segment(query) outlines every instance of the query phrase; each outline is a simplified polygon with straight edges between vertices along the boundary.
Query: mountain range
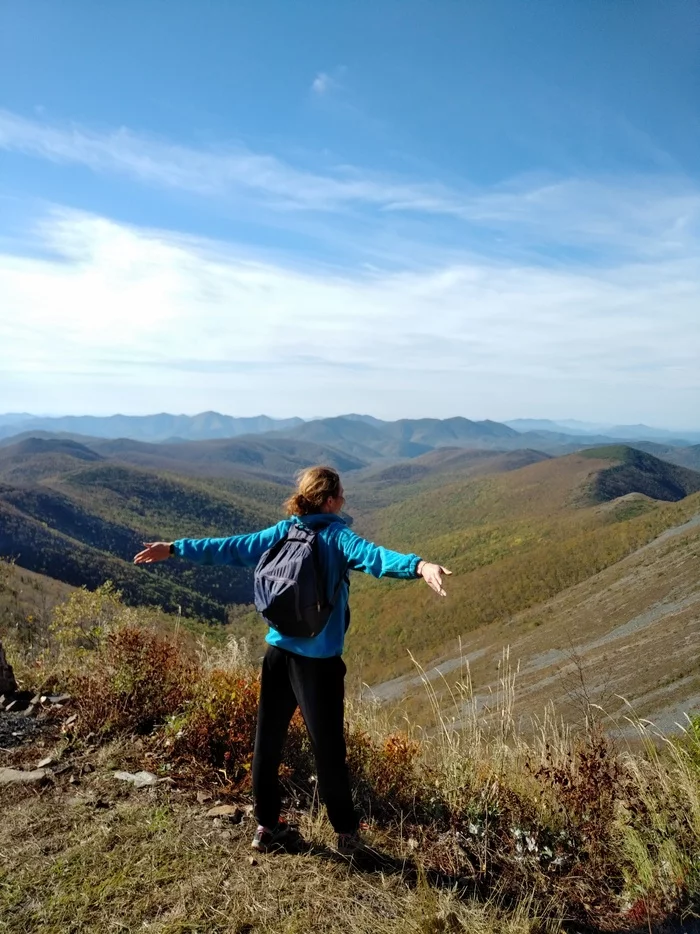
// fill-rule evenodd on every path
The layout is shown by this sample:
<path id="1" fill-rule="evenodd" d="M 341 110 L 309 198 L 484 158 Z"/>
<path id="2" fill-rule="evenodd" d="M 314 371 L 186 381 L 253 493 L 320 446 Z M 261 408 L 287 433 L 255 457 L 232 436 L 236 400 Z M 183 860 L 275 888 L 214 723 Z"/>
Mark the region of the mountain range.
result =
<path id="1" fill-rule="evenodd" d="M 44 417 L 18 413 L 8 413 L 0 416 L 0 438 L 31 431 L 43 430 L 106 438 L 127 438 L 152 442 L 176 440 L 198 440 L 235 437 L 245 434 L 253 434 L 278 429 L 286 429 L 302 423 L 301 418 L 273 419 L 263 415 L 249 418 L 237 418 L 210 411 L 191 416 L 163 413 L 144 416 L 131 416 L 115 415 L 103 417 L 93 416 L 72 416 Z"/>
<path id="2" fill-rule="evenodd" d="M 681 603 L 694 598 L 688 583 L 694 552 L 690 544 L 675 563 L 669 556 L 676 540 L 642 558 L 654 540 L 700 515 L 700 472 L 688 467 L 700 452 L 700 445 L 679 447 L 655 443 L 591 445 L 591 437 L 552 442 L 550 452 L 527 445 L 533 435 L 551 439 L 553 432 L 520 432 L 499 423 L 425 419 L 385 423 L 366 417 L 350 416 L 291 425 L 277 431 L 231 438 L 161 443 L 28 432 L 0 441 L 0 557 L 66 585 L 93 587 L 112 579 L 130 603 L 152 605 L 219 624 L 236 614 L 235 631 L 259 649 L 263 629 L 257 619 L 242 608 L 251 601 L 251 573 L 245 569 L 199 567 L 175 561 L 149 568 L 130 563 L 143 541 L 241 533 L 277 522 L 296 471 L 314 461 L 332 462 L 343 471 L 350 514 L 359 533 L 398 550 L 415 552 L 452 568 L 448 600 L 438 601 L 425 589 L 404 581 L 377 583 L 360 574 L 353 576 L 352 623 L 347 653 L 364 681 L 377 685 L 410 669 L 409 649 L 421 663 L 454 658 L 460 642 L 494 645 L 488 634 L 514 625 L 513 639 L 542 624 L 548 640 L 530 640 L 542 656 L 559 645 L 568 623 L 552 602 L 584 584 L 593 628 L 602 626 L 595 598 L 597 577 L 632 555 L 640 555 L 631 578 L 654 590 L 660 572 L 678 582 Z M 611 577 L 610 600 L 622 625 L 632 589 L 624 601 Z M 664 677 L 674 677 L 683 655 L 675 653 Z M 696 671 L 687 652 L 685 673 Z M 631 648 L 634 630 L 621 644 Z"/>
<path id="3" fill-rule="evenodd" d="M 588 443 L 611 443 L 615 441 L 651 441 L 676 446 L 700 443 L 700 431 L 677 432 L 641 425 L 599 425 L 572 420 L 554 421 L 546 419 L 517 419 L 501 423 L 489 420 L 475 421 L 460 417 L 444 419 L 406 419 L 387 421 L 355 413 L 337 417 L 306 420 L 300 418 L 276 419 L 264 416 L 238 418 L 211 411 L 192 416 L 163 413 L 144 416 L 36 416 L 25 413 L 0 413 L 0 439 L 28 432 L 44 431 L 113 439 L 126 438 L 152 443 L 220 439 L 272 432 L 290 433 L 302 439 L 319 440 L 325 429 L 311 426 L 327 426 L 328 442 L 342 421 L 346 435 L 350 433 L 349 423 L 366 426 L 370 440 L 373 429 L 393 442 L 396 456 L 413 456 L 425 452 L 420 445 L 439 446 L 429 439 L 435 436 L 435 425 L 441 425 L 440 434 L 446 436 L 438 444 L 455 443 L 490 444 L 496 438 L 527 437 L 517 445 L 522 447 L 539 438 L 542 443 L 556 444 L 584 437 Z M 358 445 L 366 435 L 358 432 Z"/>

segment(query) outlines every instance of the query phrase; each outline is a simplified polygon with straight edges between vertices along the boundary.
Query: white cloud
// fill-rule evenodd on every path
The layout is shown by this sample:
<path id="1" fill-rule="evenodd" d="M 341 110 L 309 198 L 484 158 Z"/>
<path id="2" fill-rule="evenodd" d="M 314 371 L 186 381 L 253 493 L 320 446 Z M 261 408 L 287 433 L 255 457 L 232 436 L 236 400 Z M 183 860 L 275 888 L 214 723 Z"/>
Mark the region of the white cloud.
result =
<path id="1" fill-rule="evenodd" d="M 326 97 L 332 92 L 337 91 L 342 88 L 342 83 L 348 72 L 347 66 L 340 65 L 333 68 L 331 72 L 319 71 L 316 75 L 311 85 L 311 93 L 318 97 Z"/>
<path id="2" fill-rule="evenodd" d="M 58 209 L 46 217 L 25 243 L 0 256 L 0 390 L 5 408 L 46 410 L 47 393 L 58 409 L 92 411 L 217 408 L 240 414 L 321 414 L 361 408 L 381 416 L 455 414 L 501 418 L 516 414 L 691 424 L 700 410 L 700 189 L 683 178 L 524 179 L 484 191 L 389 177 L 347 166 L 323 173 L 300 168 L 240 146 L 197 149 L 119 129 L 107 132 L 30 120 L 0 110 L 0 148 L 126 177 L 144 184 L 198 193 L 203 198 L 249 200 L 262 224 L 285 225 L 338 246 L 349 272 L 299 268 L 288 256 L 262 258 L 252 248 L 121 225 L 103 218 Z M 359 274 L 346 257 L 359 255 L 364 261 Z"/>
<path id="3" fill-rule="evenodd" d="M 311 88 L 312 92 L 320 96 L 325 95 L 328 91 L 332 89 L 335 84 L 334 80 L 330 75 L 325 72 L 319 72 L 315 77 L 312 83 Z"/>
<path id="4" fill-rule="evenodd" d="M 299 270 L 280 264 L 251 261 L 227 244 L 123 226 L 99 217 L 56 211 L 40 225 L 35 246 L 42 257 L 0 255 L 0 385 L 4 408 L 32 408 L 28 387 L 49 395 L 55 407 L 71 411 L 132 411 L 220 409 L 234 413 L 327 414 L 360 409 L 384 416 L 460 414 L 504 418 L 522 405 L 521 414 L 593 415 L 608 422 L 638 419 L 691 424 L 700 408 L 700 324 L 700 261 L 694 258 L 661 260 L 653 265 L 627 264 L 596 273 L 479 261 L 453 263 L 429 272 L 373 273 L 360 277 Z"/>

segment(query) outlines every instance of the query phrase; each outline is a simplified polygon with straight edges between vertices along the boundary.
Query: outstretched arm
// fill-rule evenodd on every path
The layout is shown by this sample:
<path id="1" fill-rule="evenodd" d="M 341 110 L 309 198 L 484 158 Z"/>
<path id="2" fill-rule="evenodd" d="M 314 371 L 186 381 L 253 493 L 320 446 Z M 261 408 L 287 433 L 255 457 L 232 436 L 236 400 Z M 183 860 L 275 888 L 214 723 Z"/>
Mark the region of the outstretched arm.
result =
<path id="1" fill-rule="evenodd" d="M 248 567 L 255 566 L 264 552 L 284 536 L 287 523 L 282 522 L 259 532 L 225 538 L 181 539 L 171 542 L 160 542 L 144 543 L 145 548 L 134 557 L 134 564 L 151 564 L 167 559 L 173 554 L 203 565 L 220 565 L 225 564 Z"/>
<path id="2" fill-rule="evenodd" d="M 363 571 L 376 577 L 390 577 L 408 579 L 422 577 L 435 592 L 442 596 L 446 596 L 442 583 L 442 574 L 452 574 L 444 567 L 424 561 L 415 554 L 402 554 L 374 544 L 362 538 L 349 529 L 342 529 L 338 535 L 338 541 L 351 569 Z"/>

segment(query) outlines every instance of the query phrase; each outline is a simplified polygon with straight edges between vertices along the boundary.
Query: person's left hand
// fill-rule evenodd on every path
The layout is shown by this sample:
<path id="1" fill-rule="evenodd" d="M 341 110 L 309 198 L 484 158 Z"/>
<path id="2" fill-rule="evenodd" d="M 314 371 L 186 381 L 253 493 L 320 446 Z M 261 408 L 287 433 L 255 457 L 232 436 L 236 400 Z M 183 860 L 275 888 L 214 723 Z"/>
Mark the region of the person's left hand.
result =
<path id="1" fill-rule="evenodd" d="M 445 597 L 447 595 L 442 585 L 442 575 L 450 575 L 453 573 L 444 567 L 437 564 L 426 562 L 420 562 L 416 571 L 438 595 Z"/>

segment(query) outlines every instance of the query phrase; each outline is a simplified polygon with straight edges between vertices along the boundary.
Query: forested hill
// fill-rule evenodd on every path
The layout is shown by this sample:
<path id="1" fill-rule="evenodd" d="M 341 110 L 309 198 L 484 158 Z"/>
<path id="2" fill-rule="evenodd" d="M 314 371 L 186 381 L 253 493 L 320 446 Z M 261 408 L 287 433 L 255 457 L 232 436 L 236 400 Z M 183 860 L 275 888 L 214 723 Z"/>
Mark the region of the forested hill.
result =
<path id="1" fill-rule="evenodd" d="M 181 537 L 224 536 L 257 529 L 276 522 L 296 471 L 314 461 L 330 459 L 345 473 L 349 511 L 358 518 L 357 528 L 392 548 L 421 552 L 453 566 L 457 573 L 452 589 L 474 603 L 470 574 L 486 576 L 478 585 L 480 604 L 466 615 L 454 602 L 439 610 L 443 631 L 449 635 L 567 586 L 619 557 L 666 521 L 657 501 L 677 499 L 700 488 L 700 475 L 623 446 L 555 458 L 532 449 L 501 452 L 442 447 L 390 465 L 370 464 L 321 442 L 265 437 L 155 445 L 129 440 L 29 438 L 0 446 L 0 556 L 16 559 L 19 565 L 71 584 L 95 586 L 111 578 L 132 602 L 152 603 L 223 621 L 229 604 L 251 602 L 251 575 L 247 570 L 198 568 L 174 561 L 153 569 L 135 568 L 130 562 L 143 541 Z M 394 587 L 380 591 L 389 632 L 401 615 L 400 644 L 412 642 L 424 605 Z M 356 603 L 368 621 L 375 615 L 365 584 L 359 586 Z M 599 507 L 602 499 L 613 499 L 612 507 Z M 130 458 L 148 466 L 125 462 Z"/>
<path id="2" fill-rule="evenodd" d="M 232 535 L 273 524 L 281 517 L 280 505 L 287 489 L 268 482 L 243 479 L 226 489 L 226 482 L 204 481 L 141 469 L 99 457 L 93 458 L 80 446 L 29 445 L 22 441 L 20 451 L 4 448 L 0 457 L 0 557 L 14 560 L 21 566 L 75 586 L 95 587 L 109 579 L 115 582 L 130 602 L 157 604 L 171 610 L 181 607 L 184 613 L 223 622 L 228 604 L 250 601 L 250 572 L 237 569 L 200 568 L 172 561 L 153 569 L 132 566 L 132 559 L 144 541 L 188 537 Z"/>

